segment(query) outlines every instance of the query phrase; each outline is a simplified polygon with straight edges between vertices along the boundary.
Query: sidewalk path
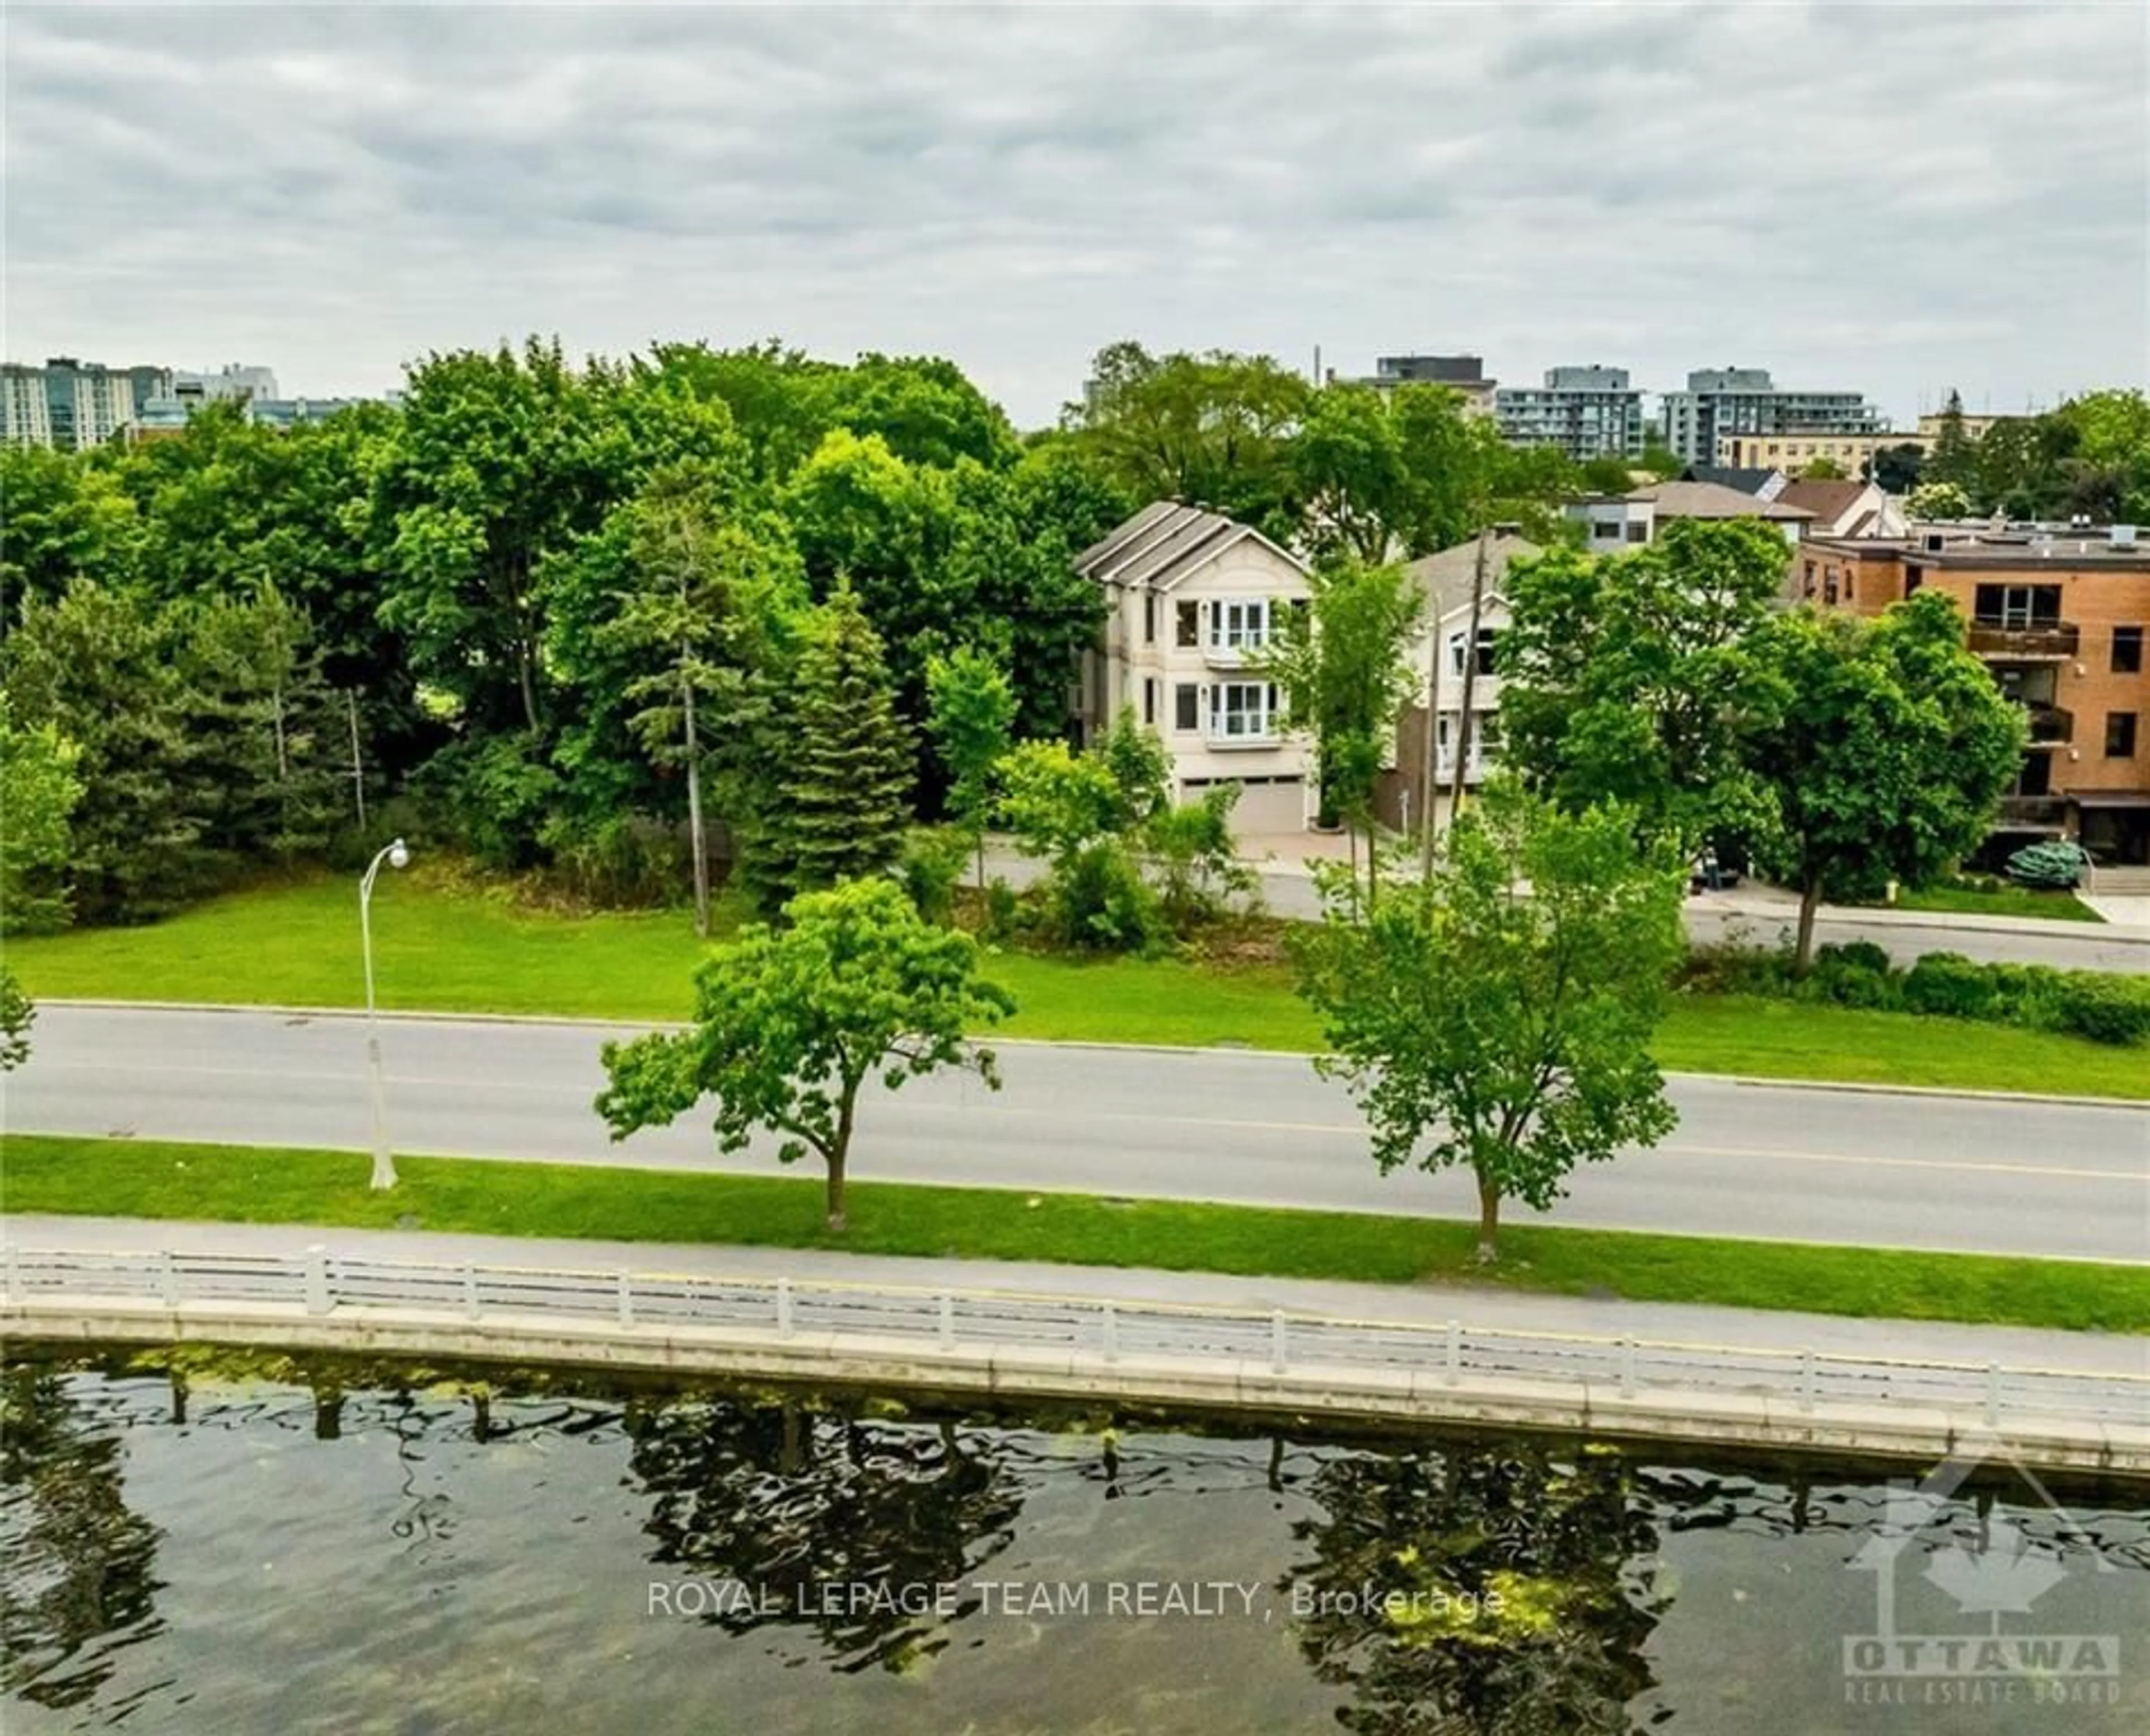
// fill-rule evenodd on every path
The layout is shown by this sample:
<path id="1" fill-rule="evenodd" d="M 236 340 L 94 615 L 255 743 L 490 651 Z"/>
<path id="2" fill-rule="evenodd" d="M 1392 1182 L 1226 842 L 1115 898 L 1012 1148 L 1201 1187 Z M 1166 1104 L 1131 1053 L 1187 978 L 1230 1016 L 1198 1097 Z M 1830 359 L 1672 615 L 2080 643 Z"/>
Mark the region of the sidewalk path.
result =
<path id="1" fill-rule="evenodd" d="M 886 1286 L 1020 1291 L 1086 1299 L 1173 1303 L 1265 1312 L 1274 1310 L 1380 1323 L 1442 1324 L 1452 1318 L 1476 1327 L 1684 1343 L 2036 1368 L 2052 1371 L 2150 1377 L 2150 1337 L 1931 1322 L 1861 1320 L 1833 1315 L 1538 1294 L 1460 1286 L 1378 1284 L 1029 1263 L 852 1255 L 823 1250 L 544 1239 L 313 1227 L 13 1214 L 0 1217 L 0 1236 L 23 1248 L 293 1254 L 318 1243 L 334 1254 L 460 1264 L 830 1281 Z"/>

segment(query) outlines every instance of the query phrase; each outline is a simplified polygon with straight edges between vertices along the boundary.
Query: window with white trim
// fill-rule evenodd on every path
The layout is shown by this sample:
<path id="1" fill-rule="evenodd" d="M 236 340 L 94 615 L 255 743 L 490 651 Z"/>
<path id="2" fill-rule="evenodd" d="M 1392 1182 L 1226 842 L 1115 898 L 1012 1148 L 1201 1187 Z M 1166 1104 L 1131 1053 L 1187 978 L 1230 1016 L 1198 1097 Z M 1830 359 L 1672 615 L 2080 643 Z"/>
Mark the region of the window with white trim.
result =
<path id="1" fill-rule="evenodd" d="M 1477 633 L 1476 674 L 1491 678 L 1496 672 L 1495 644 L 1497 629 L 1481 626 Z M 1449 663 L 1451 674 L 1461 676 L 1464 672 L 1464 650 L 1468 634 L 1464 630 L 1450 633 L 1448 638 Z"/>
<path id="2" fill-rule="evenodd" d="M 1209 648 L 1214 651 L 1226 650 L 1246 651 L 1260 649 L 1268 641 L 1270 625 L 1270 601 L 1266 598 L 1219 599 L 1212 603 L 1209 613 Z"/>
<path id="3" fill-rule="evenodd" d="M 1214 684 L 1210 689 L 1210 735 L 1219 739 L 1261 739 L 1272 735 L 1277 692 L 1273 684 L 1254 682 L 1226 682 Z"/>

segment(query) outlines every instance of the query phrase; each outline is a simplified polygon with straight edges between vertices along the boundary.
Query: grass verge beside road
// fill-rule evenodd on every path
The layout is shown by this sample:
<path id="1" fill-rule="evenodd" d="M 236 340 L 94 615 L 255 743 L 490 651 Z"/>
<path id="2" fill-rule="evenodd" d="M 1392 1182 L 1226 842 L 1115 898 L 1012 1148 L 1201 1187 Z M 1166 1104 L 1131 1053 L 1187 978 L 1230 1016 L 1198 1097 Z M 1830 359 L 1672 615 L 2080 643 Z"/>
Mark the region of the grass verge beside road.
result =
<path id="1" fill-rule="evenodd" d="M 686 916 L 675 911 L 569 916 L 520 906 L 507 895 L 399 876 L 376 891 L 372 926 L 381 1005 L 386 1009 L 662 1021 L 688 1017 L 697 946 Z M 2150 1099 L 2150 1067 L 2142 1049 L 2110 1048 L 2062 1035 L 1829 1006 L 1723 997 L 1678 997 L 1655 1043 L 1660 1063 L 1678 1072 Z M 355 895 L 343 881 L 311 881 L 220 897 L 149 927 L 87 930 L 8 942 L 8 960 L 33 997 L 351 1007 L 362 1003 Z M 1174 960 L 1076 959 L 1003 951 L 992 957 L 988 971 L 1016 994 L 1020 1010 L 1002 1034 L 1037 1039 L 1310 1051 L 1320 1047 L 1320 1024 L 1279 966 L 1214 966 Z"/>
<path id="2" fill-rule="evenodd" d="M 2026 887 L 2005 886 L 1989 890 L 1941 887 L 1900 892 L 1893 907 L 1900 911 L 1983 915 L 2000 917 L 2101 923 L 2104 919 L 2068 891 L 2042 891 Z"/>
<path id="3" fill-rule="evenodd" d="M 819 1181 L 421 1158 L 398 1160 L 403 1180 L 391 1194 L 370 1192 L 361 1153 L 14 1135 L 0 1140 L 1 1201 L 10 1212 L 310 1224 L 630 1241 L 701 1242 L 983 1260 L 1006 1259 L 1389 1283 L 1434 1280 L 1542 1292 L 1846 1315 L 2150 1333 L 2150 1268 L 1516 1225 L 1503 1231 L 1504 1263 L 1490 1274 L 1474 1263 L 1475 1225 L 1460 1221 L 866 1182 L 849 1188 L 852 1229 L 839 1238 L 822 1228 Z"/>

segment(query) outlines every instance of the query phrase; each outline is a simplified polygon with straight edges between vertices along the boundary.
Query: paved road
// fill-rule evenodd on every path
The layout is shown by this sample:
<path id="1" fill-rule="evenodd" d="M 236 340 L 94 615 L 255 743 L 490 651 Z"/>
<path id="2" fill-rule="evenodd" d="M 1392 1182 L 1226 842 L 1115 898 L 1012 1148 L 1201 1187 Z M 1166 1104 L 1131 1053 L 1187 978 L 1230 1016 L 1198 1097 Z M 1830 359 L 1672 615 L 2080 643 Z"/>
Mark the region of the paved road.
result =
<path id="1" fill-rule="evenodd" d="M 1773 1087 L 1689 1077 L 1674 1082 L 1683 1124 L 1665 1146 L 1582 1173 L 1557 1216 L 1562 1223 L 1683 1232 L 2138 1260 L 2150 1259 L 2150 1110 Z M 971 1078 L 933 1078 L 866 1105 L 853 1163 L 861 1177 L 1469 1216 L 1472 1192 L 1463 1177 L 1379 1176 L 1350 1100 L 1298 1057 L 1222 1051 L 1200 1054 L 1019 1044 L 1001 1047 L 1007 1088 L 994 1095 Z M 7 1082 L 6 1126 L 20 1130 L 361 1148 L 368 1139 L 362 1021 L 348 1017 L 74 1007 L 41 1008 L 33 1060 Z M 619 1027 L 437 1018 L 384 1021 L 392 1128 L 399 1149 L 475 1156 L 765 1171 L 765 1157 L 719 1157 L 703 1122 L 690 1121 L 613 1144 L 589 1106 L 602 1082 L 597 1048 Z"/>

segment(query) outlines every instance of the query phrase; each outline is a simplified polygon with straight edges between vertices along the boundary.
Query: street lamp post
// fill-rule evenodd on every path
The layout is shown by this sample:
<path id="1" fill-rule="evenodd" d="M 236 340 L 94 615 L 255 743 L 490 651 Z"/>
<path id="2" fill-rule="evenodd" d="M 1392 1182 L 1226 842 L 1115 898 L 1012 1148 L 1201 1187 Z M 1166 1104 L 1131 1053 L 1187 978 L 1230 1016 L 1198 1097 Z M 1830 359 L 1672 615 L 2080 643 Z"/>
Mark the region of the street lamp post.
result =
<path id="1" fill-rule="evenodd" d="M 361 878 L 359 897 L 367 1021 L 367 1042 L 371 1093 L 372 1149 L 371 1188 L 380 1191 L 395 1187 L 396 1176 L 386 1131 L 384 1076 L 381 1056 L 370 935 L 370 901 L 377 873 L 385 860 L 398 871 L 406 867 L 410 855 L 403 840 L 397 838 L 376 855 Z"/>

